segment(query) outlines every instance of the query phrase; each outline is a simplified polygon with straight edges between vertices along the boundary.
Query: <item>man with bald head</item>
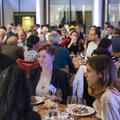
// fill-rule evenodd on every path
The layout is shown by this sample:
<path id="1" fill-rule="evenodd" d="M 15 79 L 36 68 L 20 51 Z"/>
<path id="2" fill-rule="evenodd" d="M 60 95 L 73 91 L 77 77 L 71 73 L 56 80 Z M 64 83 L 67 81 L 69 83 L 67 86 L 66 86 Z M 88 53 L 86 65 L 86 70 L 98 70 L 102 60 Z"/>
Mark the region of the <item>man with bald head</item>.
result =
<path id="1" fill-rule="evenodd" d="M 17 46 L 17 44 L 18 38 L 15 36 L 10 36 L 12 37 L 8 37 L 10 38 L 8 39 L 6 44 L 2 46 L 1 51 L 1 53 L 5 54 L 10 56 L 11 58 L 16 59 L 21 58 L 19 59 L 24 59 L 24 54 L 23 47 L 21 47 Z"/>
<path id="2" fill-rule="evenodd" d="M 27 49 L 27 45 L 26 36 L 27 38 L 25 31 L 23 30 L 19 30 L 18 33 L 18 46 L 20 46 L 24 48 L 26 51 Z"/>

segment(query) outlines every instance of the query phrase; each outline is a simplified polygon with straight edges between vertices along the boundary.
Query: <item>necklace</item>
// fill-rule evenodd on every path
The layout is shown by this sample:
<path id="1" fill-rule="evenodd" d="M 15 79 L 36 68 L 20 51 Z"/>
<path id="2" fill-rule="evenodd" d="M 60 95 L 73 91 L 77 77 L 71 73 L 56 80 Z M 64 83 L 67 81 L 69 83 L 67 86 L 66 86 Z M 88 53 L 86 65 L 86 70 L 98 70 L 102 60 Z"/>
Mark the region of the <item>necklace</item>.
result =
<path id="1" fill-rule="evenodd" d="M 42 90 L 45 89 L 45 86 L 42 86 L 41 88 Z"/>

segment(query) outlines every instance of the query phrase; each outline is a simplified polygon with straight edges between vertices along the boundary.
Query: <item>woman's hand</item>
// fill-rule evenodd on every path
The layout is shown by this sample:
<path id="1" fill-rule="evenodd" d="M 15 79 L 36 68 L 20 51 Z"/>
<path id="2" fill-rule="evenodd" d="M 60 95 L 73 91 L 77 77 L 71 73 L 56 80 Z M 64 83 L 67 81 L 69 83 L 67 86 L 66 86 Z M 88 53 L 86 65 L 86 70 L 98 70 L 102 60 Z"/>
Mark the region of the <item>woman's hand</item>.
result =
<path id="1" fill-rule="evenodd" d="M 77 42 L 77 38 L 75 37 L 74 36 L 71 40 L 72 43 L 76 43 Z"/>
<path id="2" fill-rule="evenodd" d="M 52 95 L 45 95 L 45 97 L 44 95 L 45 99 L 51 99 L 49 100 L 54 101 L 55 98 L 56 100 L 56 96 Z"/>
<path id="3" fill-rule="evenodd" d="M 77 40 L 76 38 L 72 38 L 70 44 L 69 42 L 68 48 L 69 48 L 73 45 L 71 44 L 76 44 Z"/>

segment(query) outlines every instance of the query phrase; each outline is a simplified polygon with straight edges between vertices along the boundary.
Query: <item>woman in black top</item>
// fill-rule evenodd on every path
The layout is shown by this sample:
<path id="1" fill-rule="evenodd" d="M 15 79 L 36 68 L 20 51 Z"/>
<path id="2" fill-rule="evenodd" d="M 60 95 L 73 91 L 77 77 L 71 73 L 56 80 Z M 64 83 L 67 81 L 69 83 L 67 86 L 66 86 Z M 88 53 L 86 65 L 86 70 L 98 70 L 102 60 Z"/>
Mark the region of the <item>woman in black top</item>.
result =
<path id="1" fill-rule="evenodd" d="M 9 67 L 1 73 L 0 78 L 0 111 L 0 120 L 41 120 L 41 118 L 39 114 L 33 111 L 32 110 L 31 102 L 30 97 L 29 87 L 28 80 L 27 81 L 25 71 L 21 68 L 17 66 L 13 66 Z"/>
<path id="2" fill-rule="evenodd" d="M 68 49 L 71 55 L 72 51 L 74 54 L 77 54 L 77 52 L 80 52 L 84 50 L 82 41 L 79 39 L 78 38 L 78 32 L 76 30 L 72 30 L 70 33 L 70 40 L 66 45 L 66 46 Z"/>

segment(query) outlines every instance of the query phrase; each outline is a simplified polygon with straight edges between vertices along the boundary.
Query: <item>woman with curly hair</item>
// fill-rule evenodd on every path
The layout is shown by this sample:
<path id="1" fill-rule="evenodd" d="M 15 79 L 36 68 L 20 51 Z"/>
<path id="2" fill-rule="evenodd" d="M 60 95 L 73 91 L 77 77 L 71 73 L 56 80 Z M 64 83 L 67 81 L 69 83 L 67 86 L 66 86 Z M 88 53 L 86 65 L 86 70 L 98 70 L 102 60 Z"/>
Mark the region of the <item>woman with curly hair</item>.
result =
<path id="1" fill-rule="evenodd" d="M 32 35 L 29 37 L 28 36 L 27 43 L 28 50 L 24 52 L 24 60 L 29 61 L 37 61 L 38 59 L 37 49 L 39 48 L 40 44 L 39 40 L 40 40 L 38 36 Z"/>
<path id="2" fill-rule="evenodd" d="M 36 112 L 32 111 L 32 109 L 30 97 L 29 84 L 26 78 L 26 76 L 25 71 L 21 68 L 17 66 L 10 66 L 4 71 L 0 74 L 0 120 L 41 120 L 41 118 Z"/>

